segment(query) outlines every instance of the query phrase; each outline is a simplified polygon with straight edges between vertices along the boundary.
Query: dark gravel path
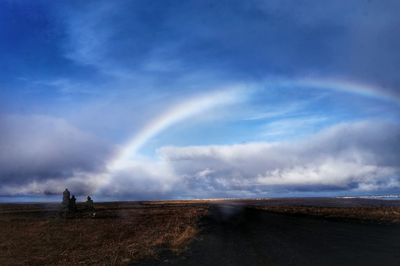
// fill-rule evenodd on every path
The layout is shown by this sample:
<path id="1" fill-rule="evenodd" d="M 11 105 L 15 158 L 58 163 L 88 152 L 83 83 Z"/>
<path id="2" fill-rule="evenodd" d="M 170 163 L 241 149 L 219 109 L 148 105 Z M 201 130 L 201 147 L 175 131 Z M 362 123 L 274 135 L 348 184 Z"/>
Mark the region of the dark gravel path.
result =
<path id="1" fill-rule="evenodd" d="M 400 265 L 400 226 L 366 223 L 327 220 L 315 218 L 290 216 L 270 213 L 258 210 L 233 206 L 213 206 L 210 211 L 210 215 L 203 221 L 204 225 L 203 231 L 197 240 L 193 241 L 186 251 L 178 256 L 168 253 L 161 254 L 158 260 L 141 261 L 138 265 Z"/>

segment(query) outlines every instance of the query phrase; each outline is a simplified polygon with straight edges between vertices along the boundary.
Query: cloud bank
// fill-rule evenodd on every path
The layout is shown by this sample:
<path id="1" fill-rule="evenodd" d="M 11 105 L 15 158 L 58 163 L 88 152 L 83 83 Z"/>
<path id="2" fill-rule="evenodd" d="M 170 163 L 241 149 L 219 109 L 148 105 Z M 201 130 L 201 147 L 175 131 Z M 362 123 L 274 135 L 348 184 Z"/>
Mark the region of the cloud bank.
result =
<path id="1" fill-rule="evenodd" d="M 24 117 L 2 117 L 0 165 L 1 169 L 0 175 L 2 183 L 1 194 L 18 194 L 57 193 L 66 186 L 70 186 L 78 194 L 95 193 L 99 196 L 138 199 L 178 198 L 237 197 L 252 197 L 273 195 L 296 192 L 354 192 L 358 193 L 384 191 L 394 191 L 400 189 L 400 128 L 398 124 L 369 121 L 338 124 L 303 139 L 281 142 L 262 142 L 231 145 L 194 146 L 178 147 L 163 147 L 158 150 L 158 158 L 137 158 L 124 168 L 107 173 L 104 167 L 111 150 L 110 147 L 60 120 L 46 117 L 31 117 L 27 122 Z M 101 182 L 102 172 L 107 174 L 107 182 Z M 39 138 L 45 131 L 47 138 Z"/>
<path id="2" fill-rule="evenodd" d="M 291 192 L 362 192 L 392 191 L 400 188 L 400 147 L 400 126 L 395 124 L 372 121 L 339 124 L 324 130 L 310 137 L 294 142 L 255 143 L 213 146 L 163 147 L 158 151 L 160 158 L 156 163 L 149 161 L 131 167 L 125 171 L 114 173 L 112 180 L 103 190 L 104 194 L 135 195 L 146 198 L 151 197 L 250 197 Z"/>
<path id="3" fill-rule="evenodd" d="M 0 115 L 0 194 L 58 193 L 67 184 L 74 187 L 79 192 L 87 190 L 87 180 L 80 180 L 79 173 L 88 172 L 94 173 L 103 170 L 105 162 L 112 152 L 112 146 L 88 133 L 82 131 L 62 119 L 46 116 L 34 115 L 30 116 L 12 115 Z"/>

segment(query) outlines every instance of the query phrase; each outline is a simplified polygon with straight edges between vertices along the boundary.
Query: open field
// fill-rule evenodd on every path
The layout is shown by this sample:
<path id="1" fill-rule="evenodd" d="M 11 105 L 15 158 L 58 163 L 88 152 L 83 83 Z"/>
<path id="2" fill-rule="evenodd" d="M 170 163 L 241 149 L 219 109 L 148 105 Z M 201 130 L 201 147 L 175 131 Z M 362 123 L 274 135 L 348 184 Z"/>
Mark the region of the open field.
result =
<path id="1" fill-rule="evenodd" d="M 370 200 L 372 199 L 348 199 L 326 198 L 311 198 L 307 199 L 275 199 L 264 202 L 260 204 L 255 203 L 255 208 L 270 212 L 284 214 L 299 216 L 307 216 L 318 217 L 327 219 L 346 220 L 381 223 L 400 223 L 400 201 Z"/>
<path id="2" fill-rule="evenodd" d="M 154 256 L 156 249 L 167 248 L 177 252 L 198 233 L 197 223 L 199 218 L 207 212 L 207 206 L 188 204 L 180 205 L 176 204 L 172 205 L 159 204 L 131 203 L 112 203 L 96 204 L 96 218 L 87 217 L 83 213 L 74 218 L 65 219 L 58 217 L 58 204 L 6 204 L 0 205 L 0 265 L 114 265 L 127 264 L 147 256 Z"/>
<path id="3" fill-rule="evenodd" d="M 309 199 L 232 200 L 194 201 L 117 202 L 96 204 L 96 217 L 90 217 L 86 212 L 80 212 L 74 217 L 65 219 L 58 216 L 59 204 L 0 204 L 0 265 L 125 265 L 129 264 L 150 265 L 328 265 L 400 265 L 400 218 L 400 201 L 392 201 L 356 199 L 328 199 L 315 198 Z M 83 209 L 83 205 L 78 205 L 78 209 Z"/>
<path id="4" fill-rule="evenodd" d="M 275 213 L 318 217 L 330 219 L 336 219 L 340 220 L 344 219 L 355 220 L 370 222 L 393 223 L 400 223 L 400 207 L 350 207 L 346 208 L 332 207 L 325 207 L 303 206 L 263 206 L 261 207 L 256 207 L 259 209 Z"/>

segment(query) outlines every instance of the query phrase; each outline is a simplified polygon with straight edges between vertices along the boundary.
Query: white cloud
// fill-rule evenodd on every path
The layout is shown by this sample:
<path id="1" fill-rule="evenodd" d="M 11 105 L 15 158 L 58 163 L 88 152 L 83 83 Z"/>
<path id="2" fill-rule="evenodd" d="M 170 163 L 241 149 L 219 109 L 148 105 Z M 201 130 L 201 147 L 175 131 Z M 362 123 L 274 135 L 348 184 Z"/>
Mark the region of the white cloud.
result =
<path id="1" fill-rule="evenodd" d="M 179 183 L 179 179 L 173 172 L 170 165 L 163 161 L 154 161 L 142 158 L 131 162 L 123 167 L 108 173 L 103 174 L 98 178 L 104 178 L 105 182 L 101 184 L 97 192 L 97 193 L 109 196 L 115 196 L 115 197 L 127 195 L 143 198 L 157 198 L 157 195 L 161 195 L 171 193 Z"/>
<path id="2" fill-rule="evenodd" d="M 358 191 L 400 188 L 400 168 L 398 164 L 400 157 L 398 152 L 400 131 L 397 125 L 387 124 L 371 121 L 351 124 L 339 124 L 303 140 L 294 142 L 257 143 L 217 146 L 169 147 L 164 147 L 159 151 L 160 155 L 174 167 L 177 175 L 183 178 L 188 187 L 202 186 L 206 189 L 211 187 L 213 192 L 223 193 L 228 190 L 242 191 L 247 193 L 263 191 L 286 190 L 308 190 L 312 191 L 331 190 Z"/>
<path id="3" fill-rule="evenodd" d="M 373 183 L 375 179 L 391 176 L 395 175 L 398 169 L 391 167 L 382 167 L 375 165 L 365 165 L 361 163 L 353 162 L 349 162 L 340 159 L 336 160 L 328 159 L 316 165 L 311 164 L 305 165 L 297 165 L 289 168 L 268 170 L 264 174 L 257 177 L 257 182 L 266 185 L 292 185 L 299 186 L 314 185 L 337 186 L 346 189 L 351 182 L 356 182 L 357 184 L 366 183 Z"/>

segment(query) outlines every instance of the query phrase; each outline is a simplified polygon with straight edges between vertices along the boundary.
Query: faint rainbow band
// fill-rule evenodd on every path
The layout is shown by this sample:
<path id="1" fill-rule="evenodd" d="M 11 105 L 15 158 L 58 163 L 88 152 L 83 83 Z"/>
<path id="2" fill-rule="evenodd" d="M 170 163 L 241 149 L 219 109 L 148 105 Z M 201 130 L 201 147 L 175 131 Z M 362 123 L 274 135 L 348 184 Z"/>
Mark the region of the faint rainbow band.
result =
<path id="1" fill-rule="evenodd" d="M 107 164 L 107 173 L 100 174 L 103 180 L 102 184 L 107 184 L 112 173 L 113 172 L 125 167 L 134 157 L 137 153 L 149 140 L 175 124 L 216 107 L 236 103 L 247 98 L 244 93 L 245 89 L 251 90 L 251 88 L 236 88 L 219 90 L 196 96 L 188 99 L 183 102 L 173 106 L 151 121 L 146 125 L 126 143 L 123 147 Z M 400 97 L 380 87 L 345 80 L 335 79 L 296 79 L 290 80 L 268 81 L 268 86 L 287 86 L 318 89 L 324 89 L 352 93 L 363 96 L 382 100 L 394 103 L 400 106 Z"/>

